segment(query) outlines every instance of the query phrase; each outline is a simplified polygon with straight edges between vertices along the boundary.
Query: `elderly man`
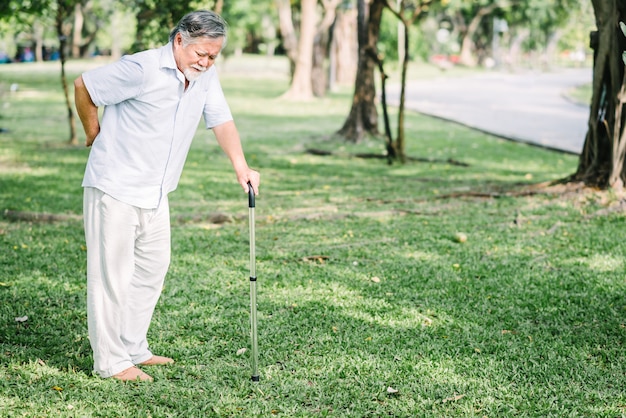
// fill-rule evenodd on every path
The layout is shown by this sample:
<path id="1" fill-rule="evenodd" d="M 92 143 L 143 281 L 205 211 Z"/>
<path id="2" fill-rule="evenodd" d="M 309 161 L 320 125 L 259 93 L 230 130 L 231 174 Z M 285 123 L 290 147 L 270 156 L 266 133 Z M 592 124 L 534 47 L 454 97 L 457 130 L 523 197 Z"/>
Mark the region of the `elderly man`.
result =
<path id="1" fill-rule="evenodd" d="M 220 85 L 214 64 L 227 39 L 227 26 L 220 16 L 210 11 L 195 11 L 184 16 L 170 34 L 169 43 L 162 47 L 123 57 L 120 61 L 86 72 L 75 80 L 75 104 L 86 135 L 86 146 L 92 146 L 84 175 L 84 220 L 87 249 L 87 304 L 89 337 L 94 356 L 94 371 L 102 377 L 111 377 L 121 380 L 153 380 L 137 366 L 173 363 L 173 359 L 153 354 L 148 347 L 147 333 L 170 261 L 170 232 L 168 194 L 176 189 L 193 136 L 202 117 L 231 162 L 238 181 L 247 194 L 250 183 L 256 195 L 260 179 L 259 173 L 249 168 L 243 152 L 239 135 Z M 104 106 L 101 122 L 98 116 L 99 106 Z"/>

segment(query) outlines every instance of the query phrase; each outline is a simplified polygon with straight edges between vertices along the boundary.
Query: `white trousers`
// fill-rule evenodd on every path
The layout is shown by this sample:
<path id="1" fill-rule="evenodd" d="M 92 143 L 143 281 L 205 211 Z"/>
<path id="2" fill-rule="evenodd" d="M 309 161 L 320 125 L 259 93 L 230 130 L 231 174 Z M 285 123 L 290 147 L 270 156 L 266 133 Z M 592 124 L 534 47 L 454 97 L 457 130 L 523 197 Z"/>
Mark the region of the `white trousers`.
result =
<path id="1" fill-rule="evenodd" d="M 123 203 L 97 189 L 86 187 L 84 191 L 84 221 L 87 252 L 87 307 L 89 336 L 94 358 L 94 370 L 102 377 L 109 377 L 151 358 L 152 354 L 148 348 L 147 333 L 155 307 L 161 293 L 165 276 L 169 266 L 171 250 L 169 208 L 167 198 L 163 199 L 158 209 L 143 209 Z"/>

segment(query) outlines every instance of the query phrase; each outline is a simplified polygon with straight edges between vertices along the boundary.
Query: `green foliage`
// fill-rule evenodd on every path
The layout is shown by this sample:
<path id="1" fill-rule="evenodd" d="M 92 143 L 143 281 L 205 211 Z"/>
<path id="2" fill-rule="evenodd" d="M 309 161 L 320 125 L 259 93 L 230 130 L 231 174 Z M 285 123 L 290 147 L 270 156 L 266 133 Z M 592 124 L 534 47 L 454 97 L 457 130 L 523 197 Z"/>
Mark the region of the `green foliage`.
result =
<path id="1" fill-rule="evenodd" d="M 170 32 L 179 20 L 187 13 L 194 9 L 191 4 L 193 0 L 178 1 L 174 0 L 157 1 L 149 0 L 138 0 L 134 3 L 136 8 L 137 30 L 137 40 L 132 48 L 134 52 L 145 49 L 158 46 L 167 42 Z"/>
<path id="2" fill-rule="evenodd" d="M 63 99 L 52 64 L 47 72 L 16 65 L 0 66 L 0 78 L 21 85 L 18 93 L 6 98 L 6 117 L 0 122 L 11 131 L 0 135 L 0 337 L 0 416 L 115 417 L 289 417 L 340 416 L 345 417 L 622 416 L 626 402 L 626 349 L 624 283 L 625 221 L 616 196 L 605 194 L 516 193 L 521 187 L 564 177 L 575 170 L 578 158 L 502 140 L 440 120 L 407 114 L 407 155 L 431 160 L 390 167 L 384 161 L 348 157 L 353 152 L 383 153 L 382 143 L 372 140 L 356 146 L 322 138 L 340 127 L 350 107 L 350 91 L 316 101 L 295 104 L 277 99 L 287 86 L 287 65 L 244 56 L 251 71 L 235 77 L 236 71 L 223 71 L 224 88 L 240 128 L 250 164 L 262 171 L 263 183 L 256 207 L 260 382 L 250 383 L 249 347 L 247 202 L 224 155 L 205 130 L 198 131 L 178 190 L 172 194 L 173 262 L 148 336 L 156 353 L 174 356 L 175 366 L 145 369 L 156 378 L 153 384 L 125 384 L 92 376 L 85 312 L 85 251 L 82 231 L 80 183 L 88 149 L 66 147 Z M 10 221 L 3 210 L 55 214 L 56 222 Z M 317 157 L 303 151 L 310 147 L 329 149 L 338 155 Z M 232 221 L 217 226 L 208 220 L 213 213 L 226 213 Z M 232 57 L 223 69 L 238 69 L 242 62 Z M 465 167 L 446 163 L 449 158 L 469 164 Z M 468 238 L 459 243 L 460 231 Z"/>
<path id="3" fill-rule="evenodd" d="M 577 7 L 572 7 L 568 12 L 567 20 L 562 29 L 562 35 L 559 41 L 559 44 L 562 50 L 570 51 L 583 50 L 589 50 L 589 35 L 591 31 L 595 30 L 596 26 L 593 8 L 588 0 L 580 0 Z"/>
<path id="4" fill-rule="evenodd" d="M 135 4 L 138 27 L 138 39 L 133 49 L 138 50 L 163 44 L 168 38 L 170 31 L 185 14 L 198 9 L 210 9 L 211 5 L 201 1 L 191 0 L 180 1 L 174 0 L 159 1 L 145 0 L 137 0 Z M 263 18 L 273 13 L 273 2 L 269 0 L 254 1 L 250 0 L 241 0 L 236 2 L 224 2 L 224 7 L 221 14 L 229 25 L 229 38 L 227 49 L 223 52 L 227 54 L 237 48 L 243 48 L 252 39 L 263 39 L 261 31 Z"/>
<path id="5" fill-rule="evenodd" d="M 539 49 L 547 44 L 555 29 L 561 26 L 567 19 L 571 12 L 579 7 L 579 0 L 527 0 L 525 7 L 515 7 L 511 8 L 510 15 L 514 22 L 518 25 L 522 24 L 530 29 L 530 36 L 528 42 L 529 49 Z"/>
<path id="6" fill-rule="evenodd" d="M 275 29 L 273 25 L 277 25 L 277 17 L 274 0 L 260 0 L 250 1 L 225 2 L 222 14 L 229 24 L 229 38 L 225 53 L 229 54 L 236 49 L 247 49 L 251 52 L 258 52 L 259 43 L 270 42 L 275 40 L 276 36 Z"/>
<path id="7" fill-rule="evenodd" d="M 493 38 L 493 18 L 504 19 L 507 23 L 507 32 L 512 38 L 525 32 L 524 50 L 541 50 L 547 45 L 556 30 L 566 27 L 565 36 L 567 42 L 575 42 L 574 47 L 566 46 L 572 49 L 579 46 L 578 38 L 588 31 L 586 25 L 590 19 L 594 19 L 589 0 L 524 0 L 520 1 L 498 0 L 478 0 L 474 1 L 456 0 L 448 0 L 441 3 L 445 5 L 441 14 L 458 22 L 458 17 L 462 17 L 466 24 L 479 13 L 486 12 L 482 18 L 480 27 L 473 40 L 478 45 L 488 46 Z M 569 19 L 570 27 L 566 25 Z"/>
<path id="8" fill-rule="evenodd" d="M 385 8 L 381 22 L 379 42 L 378 47 L 379 51 L 387 62 L 394 60 L 398 60 L 398 26 L 402 23 L 391 13 Z M 428 58 L 429 52 L 433 49 L 430 41 L 423 35 L 423 31 L 418 25 L 414 25 L 409 28 L 409 53 L 411 58 L 426 61 Z"/>
<path id="9" fill-rule="evenodd" d="M 20 14 L 41 15 L 48 9 L 54 6 L 54 0 L 6 0 L 0 3 L 0 20 L 12 17 Z"/>

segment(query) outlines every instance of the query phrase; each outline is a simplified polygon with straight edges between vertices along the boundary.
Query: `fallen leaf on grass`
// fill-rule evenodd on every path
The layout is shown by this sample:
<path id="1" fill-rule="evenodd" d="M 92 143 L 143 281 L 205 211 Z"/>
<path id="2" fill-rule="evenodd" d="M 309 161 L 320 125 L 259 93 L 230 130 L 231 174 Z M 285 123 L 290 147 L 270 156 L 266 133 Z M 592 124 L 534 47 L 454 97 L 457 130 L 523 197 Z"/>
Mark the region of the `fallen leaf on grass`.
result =
<path id="1" fill-rule="evenodd" d="M 454 235 L 454 241 L 455 241 L 459 243 L 463 243 L 467 242 L 468 237 L 466 236 L 468 235 L 462 232 L 456 232 Z"/>
<path id="2" fill-rule="evenodd" d="M 455 395 L 451 397 L 446 398 L 442 400 L 442 403 L 450 402 L 454 402 L 459 400 L 466 396 L 465 394 L 460 394 L 462 395 Z"/>
<path id="3" fill-rule="evenodd" d="M 55 386 L 52 387 L 52 389 L 59 392 L 63 391 L 63 388 L 60 387 L 55 385 Z"/>
<path id="4" fill-rule="evenodd" d="M 306 256 L 301 259 L 304 261 L 311 261 L 318 262 L 321 264 L 322 264 L 331 257 L 323 255 L 314 255 L 312 256 Z"/>
<path id="5" fill-rule="evenodd" d="M 379 277 L 374 276 L 374 277 L 371 278 L 371 281 L 376 283 L 380 283 L 380 281 L 381 281 Z"/>
<path id="6" fill-rule="evenodd" d="M 240 355 L 244 354 L 247 350 L 247 348 L 239 348 L 241 349 L 237 350 L 236 354 L 239 355 Z"/>

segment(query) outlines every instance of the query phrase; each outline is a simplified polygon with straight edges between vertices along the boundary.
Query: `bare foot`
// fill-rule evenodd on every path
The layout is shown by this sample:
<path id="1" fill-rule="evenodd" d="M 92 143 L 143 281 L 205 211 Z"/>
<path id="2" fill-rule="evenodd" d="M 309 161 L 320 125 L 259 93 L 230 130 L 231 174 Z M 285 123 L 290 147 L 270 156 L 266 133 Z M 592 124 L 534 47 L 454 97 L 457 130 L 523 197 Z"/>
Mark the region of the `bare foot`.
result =
<path id="1" fill-rule="evenodd" d="M 122 381 L 153 381 L 152 377 L 141 370 L 137 367 L 133 366 L 119 373 L 112 376 L 115 379 Z"/>
<path id="2" fill-rule="evenodd" d="M 142 365 L 146 366 L 155 365 L 164 365 L 173 364 L 174 360 L 171 358 L 160 356 L 153 355 L 150 359 L 149 359 L 139 364 Z"/>

